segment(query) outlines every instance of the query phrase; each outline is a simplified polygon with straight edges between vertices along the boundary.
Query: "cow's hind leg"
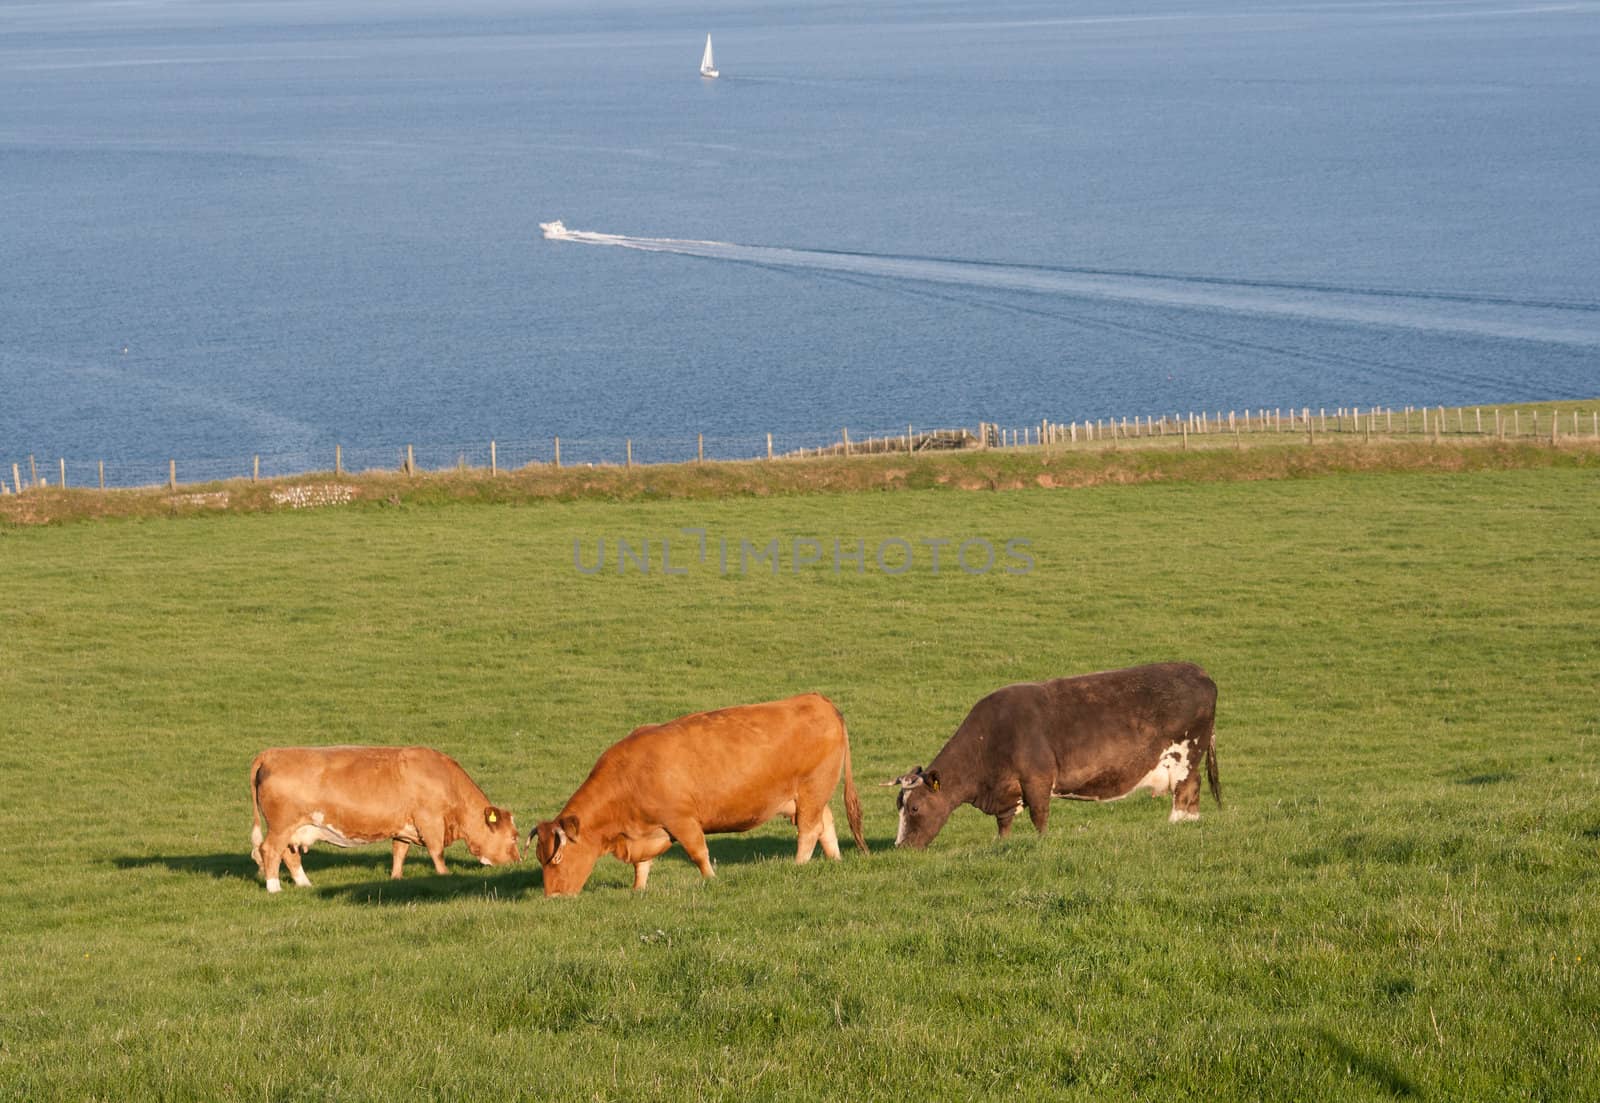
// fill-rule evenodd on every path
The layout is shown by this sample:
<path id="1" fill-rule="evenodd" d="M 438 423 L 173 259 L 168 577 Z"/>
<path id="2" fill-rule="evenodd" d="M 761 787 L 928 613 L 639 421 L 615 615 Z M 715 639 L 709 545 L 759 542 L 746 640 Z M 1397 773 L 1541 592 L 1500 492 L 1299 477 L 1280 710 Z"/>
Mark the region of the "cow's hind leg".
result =
<path id="1" fill-rule="evenodd" d="M 397 880 L 402 879 L 403 873 L 403 865 L 409 848 L 406 842 L 397 839 L 392 841 L 392 851 L 391 878 Z"/>
<path id="2" fill-rule="evenodd" d="M 1046 832 L 1049 818 L 1051 795 L 1051 778 L 1040 780 L 1032 779 L 1024 781 L 1022 785 L 1022 800 L 1028 809 L 1031 820 L 1037 832 L 1042 835 Z"/>
<path id="3" fill-rule="evenodd" d="M 290 873 L 294 884 L 300 887 L 311 887 L 311 882 L 303 870 L 302 859 L 302 848 L 291 845 L 283 851 L 283 862 L 287 867 Z"/>
<path id="4" fill-rule="evenodd" d="M 1174 789 L 1169 822 L 1175 823 L 1200 819 L 1199 809 L 1201 785 L 1201 777 L 1196 763 L 1185 778 Z"/>
<path id="5" fill-rule="evenodd" d="M 269 831 L 261 845 L 261 870 L 263 874 L 267 891 L 272 894 L 281 891 L 281 884 L 279 878 L 280 864 L 289 841 L 289 834 L 285 832 Z"/>
<path id="6" fill-rule="evenodd" d="M 824 854 L 829 860 L 841 860 L 840 848 L 833 815 L 829 806 L 824 805 L 822 811 L 822 826 L 821 843 Z"/>

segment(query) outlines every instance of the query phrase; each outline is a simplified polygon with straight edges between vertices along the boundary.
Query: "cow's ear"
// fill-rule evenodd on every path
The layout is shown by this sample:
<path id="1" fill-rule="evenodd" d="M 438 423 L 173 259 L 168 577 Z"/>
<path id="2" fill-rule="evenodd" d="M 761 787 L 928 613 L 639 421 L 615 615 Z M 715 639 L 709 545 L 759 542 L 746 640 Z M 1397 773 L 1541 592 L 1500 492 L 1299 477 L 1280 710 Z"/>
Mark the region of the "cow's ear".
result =
<path id="1" fill-rule="evenodd" d="M 560 818 L 556 823 L 571 841 L 577 841 L 579 837 L 579 821 L 576 816 L 568 815 Z"/>
<path id="2" fill-rule="evenodd" d="M 928 770 L 923 774 L 925 782 L 931 790 L 937 792 L 940 786 L 938 770 Z"/>
<path id="3" fill-rule="evenodd" d="M 509 815 L 503 811 L 493 806 L 485 807 L 484 814 L 485 823 L 492 828 L 497 827 L 501 820 L 505 819 L 509 820 Z"/>

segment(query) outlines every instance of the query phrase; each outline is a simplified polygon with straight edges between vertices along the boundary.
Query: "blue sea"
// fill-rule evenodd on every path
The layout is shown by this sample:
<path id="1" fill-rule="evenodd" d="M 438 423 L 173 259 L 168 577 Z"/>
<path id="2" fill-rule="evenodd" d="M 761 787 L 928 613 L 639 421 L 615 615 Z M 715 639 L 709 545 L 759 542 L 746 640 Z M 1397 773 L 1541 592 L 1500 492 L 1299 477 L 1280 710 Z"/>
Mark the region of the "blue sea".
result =
<path id="1" fill-rule="evenodd" d="M 626 437 L 640 460 L 685 458 L 702 432 L 712 455 L 753 454 L 874 431 L 1267 407 L 1481 403 L 1600 395 L 1600 4 L 1592 0 L 1138 0 L 693 4 L 556 0 L 0 0 L 0 474 L 25 457 L 68 458 L 76 483 L 103 458 L 112 482 L 154 482 L 176 457 L 182 478 L 237 474 L 258 453 L 266 471 L 328 466 L 336 443 L 350 466 L 392 465 L 408 442 L 423 463 L 482 462 L 494 438 L 503 464 L 548 458 L 556 435 L 568 460 L 618 459 Z M 720 80 L 696 75 L 706 33 L 714 35 Z M 538 224 L 558 220 L 571 232 L 547 239 Z"/>

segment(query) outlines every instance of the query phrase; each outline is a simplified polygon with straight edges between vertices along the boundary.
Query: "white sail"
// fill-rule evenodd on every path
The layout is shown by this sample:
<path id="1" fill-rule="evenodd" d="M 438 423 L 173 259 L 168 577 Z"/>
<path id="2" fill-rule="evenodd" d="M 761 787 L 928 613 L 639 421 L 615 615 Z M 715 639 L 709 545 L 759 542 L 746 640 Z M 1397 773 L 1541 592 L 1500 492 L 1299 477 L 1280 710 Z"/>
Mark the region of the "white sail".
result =
<path id="1" fill-rule="evenodd" d="M 702 76 L 714 78 L 720 76 L 715 66 L 711 37 L 708 33 L 700 70 Z"/>

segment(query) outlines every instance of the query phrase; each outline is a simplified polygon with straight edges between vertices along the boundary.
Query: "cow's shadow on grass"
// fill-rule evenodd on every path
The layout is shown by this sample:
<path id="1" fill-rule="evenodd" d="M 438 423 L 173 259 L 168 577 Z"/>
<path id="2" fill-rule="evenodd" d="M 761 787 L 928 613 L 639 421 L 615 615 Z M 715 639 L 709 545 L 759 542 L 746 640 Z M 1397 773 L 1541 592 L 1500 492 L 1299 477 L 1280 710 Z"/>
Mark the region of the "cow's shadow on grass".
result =
<path id="1" fill-rule="evenodd" d="M 714 863 L 734 865 L 773 859 L 795 860 L 798 839 L 792 835 L 751 836 L 745 835 L 714 835 L 707 838 L 707 846 Z M 874 838 L 869 835 L 866 839 L 870 852 L 879 853 L 893 849 L 893 837 Z M 840 839 L 841 852 L 845 860 L 862 857 L 851 838 L 847 834 Z M 687 859 L 685 852 L 677 844 L 663 857 Z M 812 855 L 812 862 L 827 860 L 819 843 Z"/>
<path id="2" fill-rule="evenodd" d="M 1410 1098 L 1419 1096 L 1418 1089 L 1395 1063 L 1382 1056 L 1360 1051 L 1327 1029 L 1319 1029 L 1312 1034 L 1327 1050 L 1332 1057 L 1347 1070 L 1363 1076 L 1389 1095 L 1396 1098 Z"/>
<path id="3" fill-rule="evenodd" d="M 497 867 L 480 875 L 438 875 L 429 867 L 409 872 L 400 880 L 389 879 L 386 868 L 371 880 L 329 887 L 317 886 L 314 870 L 307 869 L 314 886 L 309 890 L 293 890 L 286 886 L 285 891 L 310 891 L 324 898 L 337 899 L 350 904 L 370 906 L 408 906 L 474 897 L 503 900 L 514 900 L 533 895 L 542 895 L 542 878 L 537 862 L 526 861 L 518 865 Z"/>
<path id="4" fill-rule="evenodd" d="M 476 893 L 520 893 L 540 883 L 537 863 L 526 862 L 520 867 L 501 867 L 499 872 L 485 876 L 441 876 L 433 872 L 428 859 L 408 861 L 405 877 L 399 882 L 389 879 L 390 856 L 373 851 L 314 850 L 302 860 L 314 892 L 329 896 L 376 897 L 381 888 L 385 903 L 447 898 Z M 260 883 L 260 872 L 248 854 L 228 853 L 177 855 L 121 856 L 111 859 L 114 867 L 124 870 L 163 868 L 179 873 L 206 876 L 217 880 L 240 879 Z M 317 883 L 319 873 L 351 868 L 371 871 L 371 879 L 348 885 L 324 888 Z M 445 862 L 455 870 L 479 870 L 478 862 L 463 859 L 454 863 L 448 854 Z M 297 891 L 292 884 L 286 867 L 280 872 L 286 891 Z"/>
<path id="5" fill-rule="evenodd" d="M 285 892 L 309 892 L 355 904 L 374 906 L 410 905 L 472 897 L 511 899 L 542 894 L 542 873 L 531 855 L 520 864 L 484 870 L 470 859 L 453 860 L 447 853 L 446 862 L 455 872 L 447 877 L 434 873 L 426 858 L 408 861 L 405 875 L 399 882 L 389 878 L 389 859 L 387 853 L 325 849 L 312 851 L 304 859 L 306 873 L 313 883 L 309 890 L 293 887 L 286 867 L 282 873 Z M 260 872 L 247 853 L 230 852 L 204 854 L 119 856 L 111 860 L 121 870 L 159 869 L 222 880 L 260 881 Z M 718 867 L 734 867 L 766 861 L 793 861 L 797 839 L 780 835 L 716 835 L 707 839 L 711 856 Z M 335 869 L 364 869 L 372 876 L 346 885 L 324 886 L 319 883 L 319 873 Z M 893 837 L 867 838 L 868 846 L 875 854 L 893 850 Z M 657 861 L 690 862 L 681 846 L 676 845 Z M 863 858 L 848 837 L 840 842 L 846 861 Z M 826 861 L 819 846 L 812 861 Z"/>

